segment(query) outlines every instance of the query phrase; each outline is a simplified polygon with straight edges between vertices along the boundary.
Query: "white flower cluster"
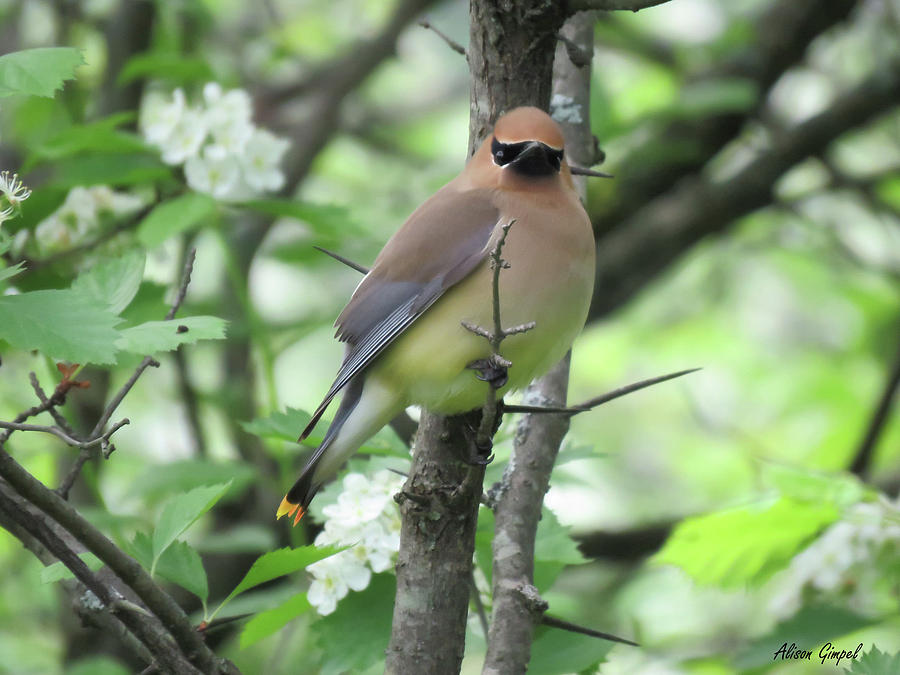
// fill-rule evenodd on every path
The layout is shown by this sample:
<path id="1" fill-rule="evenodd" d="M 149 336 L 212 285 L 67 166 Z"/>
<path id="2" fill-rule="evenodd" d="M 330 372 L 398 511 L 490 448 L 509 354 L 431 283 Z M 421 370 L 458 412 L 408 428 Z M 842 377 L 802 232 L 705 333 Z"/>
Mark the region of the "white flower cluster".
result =
<path id="1" fill-rule="evenodd" d="M 11 175 L 9 171 L 3 171 L 0 175 L 0 227 L 5 220 L 10 220 L 18 214 L 21 207 L 21 203 L 27 199 L 31 194 L 31 190 L 26 187 L 15 173 Z"/>
<path id="2" fill-rule="evenodd" d="M 262 193 L 280 189 L 286 180 L 278 164 L 289 146 L 289 142 L 255 126 L 252 120 L 252 103 L 248 93 L 240 88 L 224 92 L 218 83 L 208 83 L 203 90 L 203 103 L 197 106 L 189 106 L 182 88 L 176 89 L 170 97 L 157 92 L 148 94 L 142 103 L 139 124 L 145 140 L 160 149 L 163 161 L 171 165 L 184 165 L 185 178 L 192 189 L 209 194 L 222 201 L 241 201 Z"/>
<path id="3" fill-rule="evenodd" d="M 71 189 L 60 207 L 36 226 L 34 235 L 40 254 L 47 255 L 84 243 L 98 234 L 106 218 L 116 218 L 133 213 L 140 209 L 144 203 L 143 199 L 133 194 L 115 191 L 105 185 L 88 187 L 76 187 Z"/>
<path id="4" fill-rule="evenodd" d="M 884 499 L 877 502 L 862 502 L 850 508 L 844 518 L 830 527 L 811 544 L 793 558 L 788 568 L 773 580 L 773 594 L 769 609 L 780 618 L 792 615 L 801 605 L 804 593 L 836 595 L 845 595 L 856 610 L 866 613 L 878 611 L 877 602 L 885 594 L 876 592 L 877 585 L 886 579 L 884 571 L 891 566 L 895 568 L 900 560 L 900 505 Z"/>
<path id="5" fill-rule="evenodd" d="M 349 590 L 360 591 L 368 586 L 372 573 L 382 572 L 391 568 L 393 558 L 399 549 L 400 529 L 400 515 L 392 496 L 402 484 L 402 477 L 387 470 L 380 470 L 370 478 L 358 473 L 350 473 L 343 479 L 343 489 L 336 503 L 322 508 L 327 519 L 324 530 L 315 539 L 315 546 L 351 546 L 345 551 L 310 565 L 306 570 L 314 577 L 306 597 L 322 616 L 334 611 L 339 600 L 346 596 Z"/>

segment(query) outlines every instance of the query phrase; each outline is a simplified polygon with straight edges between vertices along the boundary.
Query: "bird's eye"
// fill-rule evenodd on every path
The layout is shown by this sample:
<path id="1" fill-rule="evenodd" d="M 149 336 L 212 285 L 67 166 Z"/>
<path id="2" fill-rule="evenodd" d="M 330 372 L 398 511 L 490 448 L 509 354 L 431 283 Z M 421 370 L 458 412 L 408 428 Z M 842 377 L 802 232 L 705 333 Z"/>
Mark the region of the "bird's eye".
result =
<path id="1" fill-rule="evenodd" d="M 500 166 L 503 166 L 514 160 L 521 150 L 521 144 L 505 144 L 499 141 L 494 137 L 492 140 L 491 150 L 495 163 Z"/>

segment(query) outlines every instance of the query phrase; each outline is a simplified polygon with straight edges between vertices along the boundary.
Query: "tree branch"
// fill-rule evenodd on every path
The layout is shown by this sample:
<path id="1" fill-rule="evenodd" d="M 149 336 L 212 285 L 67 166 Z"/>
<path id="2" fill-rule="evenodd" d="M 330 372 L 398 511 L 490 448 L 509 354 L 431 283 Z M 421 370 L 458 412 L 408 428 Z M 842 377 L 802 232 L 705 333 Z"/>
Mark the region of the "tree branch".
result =
<path id="1" fill-rule="evenodd" d="M 900 343 L 898 349 L 885 382 L 884 387 L 872 415 L 862 440 L 855 454 L 849 470 L 856 475 L 864 477 L 868 473 L 878 440 L 884 428 L 888 421 L 891 408 L 900 384 Z"/>
<path id="2" fill-rule="evenodd" d="M 179 650 L 173 649 L 172 638 L 160 622 L 152 614 L 131 610 L 119 592 L 103 582 L 48 525 L 43 518 L 29 513 L 26 508 L 4 490 L 0 484 L 0 520 L 17 525 L 15 535 L 25 541 L 27 535 L 65 565 L 104 608 L 135 636 L 160 667 L 171 673 L 202 673 Z"/>
<path id="3" fill-rule="evenodd" d="M 493 595 L 492 618 L 483 675 L 517 674 L 525 672 L 530 658 L 534 626 L 541 621 L 547 607 L 534 584 L 534 557 L 536 534 L 544 497 L 562 440 L 568 430 L 570 416 L 555 414 L 526 415 L 518 424 L 512 455 L 500 485 L 492 488 L 495 522 L 493 545 Z M 570 18 L 561 29 L 561 34 L 587 55 L 585 67 L 578 67 L 570 60 L 565 42 L 556 45 L 553 69 L 553 94 L 567 98 L 578 115 L 561 124 L 564 134 L 567 155 L 574 163 L 588 165 L 592 164 L 593 140 L 589 124 L 590 83 L 593 48 L 594 14 L 583 13 Z M 524 398 L 540 406 L 565 407 L 570 356 L 568 355 L 548 373 L 531 384 Z M 583 199 L 585 185 L 581 181 L 579 188 Z"/>
<path id="4" fill-rule="evenodd" d="M 807 157 L 820 152 L 843 134 L 900 104 L 900 66 L 896 65 L 871 76 L 851 90 L 837 97 L 832 107 L 787 131 L 747 166 L 727 181 L 717 182 L 700 174 L 683 180 L 668 193 L 647 203 L 614 230 L 599 239 L 594 301 L 589 316 L 589 321 L 605 316 L 631 298 L 660 272 L 705 236 L 727 230 L 741 217 L 770 203 L 773 184 L 790 168 Z"/>

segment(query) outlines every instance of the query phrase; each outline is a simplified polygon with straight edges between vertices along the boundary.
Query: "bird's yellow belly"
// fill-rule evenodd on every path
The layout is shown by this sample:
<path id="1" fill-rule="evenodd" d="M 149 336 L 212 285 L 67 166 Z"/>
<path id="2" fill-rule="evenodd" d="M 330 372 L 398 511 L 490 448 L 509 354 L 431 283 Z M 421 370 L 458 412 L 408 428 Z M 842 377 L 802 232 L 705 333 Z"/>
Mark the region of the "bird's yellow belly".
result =
<path id="1" fill-rule="evenodd" d="M 492 305 L 492 273 L 486 261 L 464 280 L 451 289 L 390 346 L 374 367 L 378 377 L 402 391 L 407 405 L 419 405 L 443 414 L 455 414 L 479 407 L 484 402 L 488 384 L 476 378 L 476 371 L 466 367 L 472 362 L 489 356 L 492 351 L 487 340 L 468 331 L 461 324 L 463 320 L 493 330 Z M 531 331 L 506 338 L 500 348 L 501 355 L 513 363 L 508 371 L 509 382 L 498 394 L 525 387 L 534 378 L 544 373 L 563 356 L 584 324 L 592 292 L 594 255 L 592 236 L 582 255 L 572 259 L 570 254 L 557 256 L 553 250 L 541 249 L 540 260 L 534 260 L 516 244 L 513 230 L 503 257 L 509 259 L 511 266 L 500 273 L 500 301 L 502 324 L 506 328 L 534 321 L 536 325 Z"/>

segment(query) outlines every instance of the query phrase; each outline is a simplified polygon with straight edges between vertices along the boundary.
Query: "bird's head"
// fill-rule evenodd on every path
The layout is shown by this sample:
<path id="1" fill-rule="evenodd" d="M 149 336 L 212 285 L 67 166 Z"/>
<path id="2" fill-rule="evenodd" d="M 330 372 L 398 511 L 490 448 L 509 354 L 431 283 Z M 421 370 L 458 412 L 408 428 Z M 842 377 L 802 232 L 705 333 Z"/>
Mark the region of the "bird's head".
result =
<path id="1" fill-rule="evenodd" d="M 564 163 L 564 141 L 562 133 L 558 125 L 548 114 L 537 108 L 531 107 L 519 107 L 508 112 L 498 119 L 491 137 L 484 142 L 490 145 L 490 156 L 494 165 L 505 172 L 513 172 L 522 176 L 537 178 L 559 174 Z"/>

